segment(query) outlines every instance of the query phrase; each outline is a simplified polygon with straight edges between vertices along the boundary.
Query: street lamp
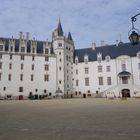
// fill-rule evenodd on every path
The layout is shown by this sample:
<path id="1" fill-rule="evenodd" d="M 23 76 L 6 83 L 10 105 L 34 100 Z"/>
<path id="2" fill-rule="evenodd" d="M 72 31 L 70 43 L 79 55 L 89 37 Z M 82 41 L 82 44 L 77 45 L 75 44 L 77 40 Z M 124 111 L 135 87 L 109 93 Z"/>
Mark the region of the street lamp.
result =
<path id="1" fill-rule="evenodd" d="M 129 38 L 130 42 L 134 45 L 139 43 L 140 37 L 140 35 L 139 30 L 134 27 L 134 22 L 138 19 L 136 18 L 139 14 L 140 16 L 140 13 L 136 14 L 135 16 L 131 17 L 132 24 L 132 28 L 128 33 Z"/>

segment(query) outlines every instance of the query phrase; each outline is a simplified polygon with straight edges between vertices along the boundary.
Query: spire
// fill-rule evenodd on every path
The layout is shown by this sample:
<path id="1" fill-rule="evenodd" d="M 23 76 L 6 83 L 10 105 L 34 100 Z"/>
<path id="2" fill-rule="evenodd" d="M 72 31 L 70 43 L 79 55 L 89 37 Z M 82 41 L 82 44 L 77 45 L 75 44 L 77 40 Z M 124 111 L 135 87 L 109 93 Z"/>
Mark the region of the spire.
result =
<path id="1" fill-rule="evenodd" d="M 68 40 L 69 40 L 73 41 L 70 31 L 68 34 Z"/>
<path id="2" fill-rule="evenodd" d="M 63 36 L 63 32 L 60 19 L 59 17 L 59 21 L 57 29 L 58 35 L 59 36 Z"/>

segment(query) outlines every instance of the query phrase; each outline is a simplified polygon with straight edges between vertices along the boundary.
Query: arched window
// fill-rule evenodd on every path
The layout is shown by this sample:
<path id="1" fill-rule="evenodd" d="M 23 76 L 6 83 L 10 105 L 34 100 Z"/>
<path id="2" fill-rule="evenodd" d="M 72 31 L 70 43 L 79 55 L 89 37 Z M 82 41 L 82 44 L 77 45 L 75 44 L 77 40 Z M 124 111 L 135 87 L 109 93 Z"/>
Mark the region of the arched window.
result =
<path id="1" fill-rule="evenodd" d="M 100 53 L 97 54 L 97 59 L 98 63 L 101 63 L 102 59 L 102 54 Z"/>
<path id="2" fill-rule="evenodd" d="M 75 63 L 77 66 L 78 62 L 78 57 L 76 55 L 75 59 Z"/>
<path id="3" fill-rule="evenodd" d="M 88 63 L 88 55 L 85 55 L 84 58 L 85 65 L 86 64 Z"/>
<path id="4" fill-rule="evenodd" d="M 110 61 L 110 56 L 106 56 L 105 58 L 107 63 L 108 62 Z"/>

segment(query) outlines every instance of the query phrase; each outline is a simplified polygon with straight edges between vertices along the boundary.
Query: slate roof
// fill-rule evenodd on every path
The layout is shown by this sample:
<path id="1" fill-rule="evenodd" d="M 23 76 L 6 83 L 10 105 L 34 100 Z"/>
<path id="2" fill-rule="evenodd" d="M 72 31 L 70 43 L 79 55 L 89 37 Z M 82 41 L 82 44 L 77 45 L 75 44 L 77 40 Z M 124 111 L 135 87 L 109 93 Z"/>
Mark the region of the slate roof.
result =
<path id="1" fill-rule="evenodd" d="M 37 41 L 37 53 L 41 53 L 39 54 L 43 53 L 43 43 L 46 41 Z M 9 44 L 9 40 L 11 40 L 11 38 L 1 38 L 0 36 L 0 40 L 4 41 L 5 43 L 5 51 L 8 51 Z M 14 39 L 15 41 L 15 52 L 18 52 L 19 51 L 20 43 L 19 39 Z M 27 53 L 30 53 L 31 51 L 31 41 L 30 39 L 27 43 Z M 53 48 L 51 46 L 51 54 L 55 53 L 53 52 Z M 51 42 L 48 43 L 51 44 Z"/>
<path id="2" fill-rule="evenodd" d="M 68 40 L 69 40 L 73 41 L 70 31 L 68 34 Z"/>
<path id="3" fill-rule="evenodd" d="M 96 47 L 94 51 L 92 48 L 78 49 L 76 49 L 75 52 L 74 56 L 76 57 L 76 56 L 78 57 L 78 61 L 80 62 L 84 62 L 84 56 L 87 55 L 88 55 L 89 61 L 96 61 L 97 59 L 97 54 L 100 53 L 102 54 L 102 59 L 104 60 L 107 55 L 108 55 L 112 58 L 110 59 L 115 59 L 117 57 L 121 55 L 127 55 L 131 57 L 136 56 L 138 51 L 139 53 L 140 51 L 140 43 L 136 45 L 132 45 L 129 43 L 119 43 L 118 47 L 117 45 L 111 45 L 99 47 Z"/>
<path id="4" fill-rule="evenodd" d="M 61 24 L 61 22 L 59 21 L 57 29 L 58 35 L 59 36 L 63 36 L 63 32 Z"/>

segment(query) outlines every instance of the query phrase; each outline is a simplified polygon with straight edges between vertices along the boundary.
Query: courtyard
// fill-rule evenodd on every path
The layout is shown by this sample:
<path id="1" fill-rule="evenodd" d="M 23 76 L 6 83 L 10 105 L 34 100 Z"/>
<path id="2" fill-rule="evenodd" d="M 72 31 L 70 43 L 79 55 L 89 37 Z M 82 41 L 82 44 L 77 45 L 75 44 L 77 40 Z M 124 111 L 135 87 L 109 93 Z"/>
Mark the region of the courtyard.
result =
<path id="1" fill-rule="evenodd" d="M 140 140 L 140 99 L 136 99 L 132 98 L 126 100 L 116 99 L 103 99 L 99 98 L 95 99 L 91 98 L 91 99 L 85 98 L 87 99 L 65 99 L 43 100 L 30 100 L 0 101 L 0 140 L 91 140 Z"/>

